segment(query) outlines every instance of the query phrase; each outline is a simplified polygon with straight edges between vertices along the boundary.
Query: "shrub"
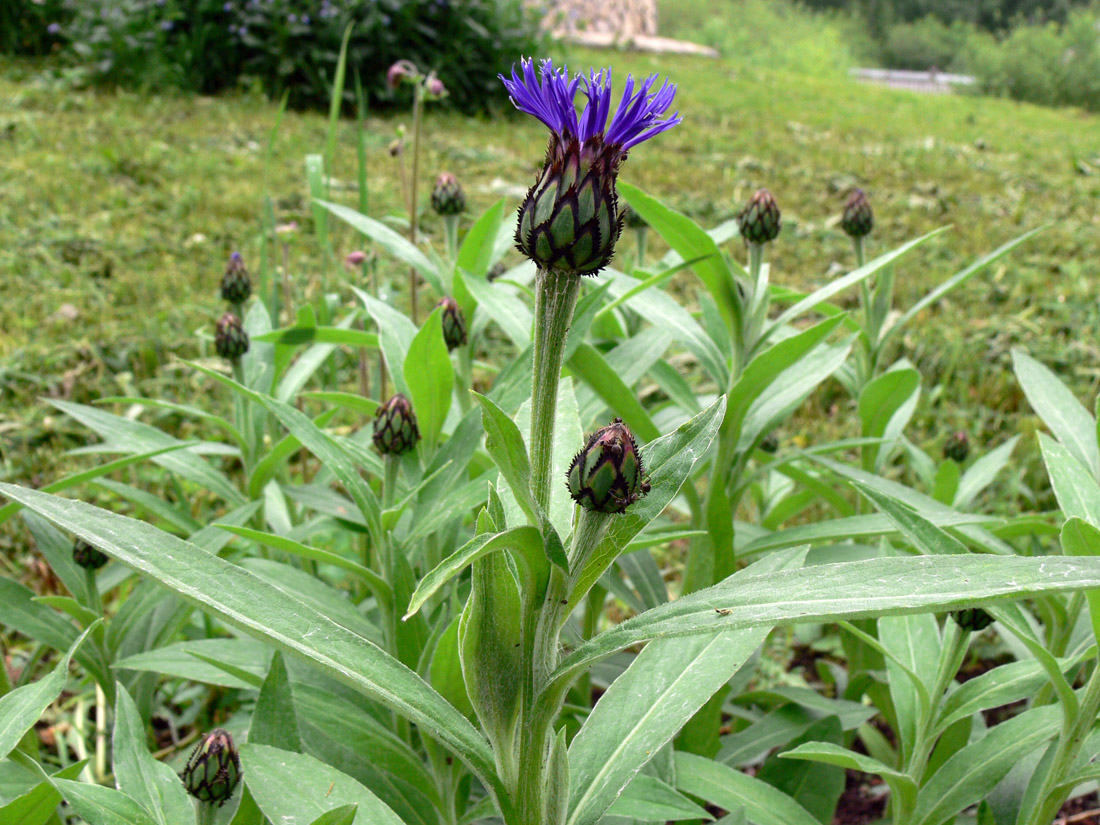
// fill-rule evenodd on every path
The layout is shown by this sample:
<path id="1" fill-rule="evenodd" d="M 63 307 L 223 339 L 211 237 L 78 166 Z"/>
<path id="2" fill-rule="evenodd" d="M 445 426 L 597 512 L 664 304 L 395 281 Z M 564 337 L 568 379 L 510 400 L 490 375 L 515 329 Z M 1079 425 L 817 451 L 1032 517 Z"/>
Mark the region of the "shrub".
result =
<path id="1" fill-rule="evenodd" d="M 69 0 L 71 17 L 63 27 L 63 38 L 90 70 L 95 81 L 114 85 L 182 89 L 211 94 L 251 76 L 273 97 L 288 93 L 292 107 L 326 106 L 344 32 L 351 23 L 347 65 L 358 72 L 373 105 L 393 101 L 393 94 L 385 85 L 385 69 L 398 59 L 410 59 L 425 69 L 433 69 L 445 80 L 452 104 L 465 111 L 485 110 L 506 101 L 495 76 L 521 55 L 538 50 L 537 22 L 518 0 L 176 0 Z M 346 93 L 349 104 L 354 96 L 350 82 Z"/>
<path id="2" fill-rule="evenodd" d="M 977 33 L 972 25 L 958 21 L 949 25 L 935 17 L 929 16 L 917 21 L 893 25 L 887 31 L 881 47 L 881 60 L 887 68 L 926 70 L 934 67 L 943 70 L 962 68 L 958 57 L 965 52 L 969 40 Z"/>

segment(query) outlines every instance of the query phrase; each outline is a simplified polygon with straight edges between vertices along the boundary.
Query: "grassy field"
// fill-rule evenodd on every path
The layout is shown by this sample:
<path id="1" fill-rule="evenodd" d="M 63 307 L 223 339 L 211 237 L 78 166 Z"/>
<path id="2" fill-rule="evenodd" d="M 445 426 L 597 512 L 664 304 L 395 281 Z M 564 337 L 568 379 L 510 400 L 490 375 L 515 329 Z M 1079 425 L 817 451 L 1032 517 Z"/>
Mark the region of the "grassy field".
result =
<path id="1" fill-rule="evenodd" d="M 770 187 L 784 210 L 784 230 L 772 253 L 774 281 L 797 287 L 817 286 L 851 263 L 847 240 L 835 225 L 847 188 L 858 184 L 870 192 L 877 218 L 872 255 L 946 223 L 955 229 L 908 258 L 898 272 L 898 300 L 903 306 L 968 262 L 1032 227 L 1049 223 L 1049 230 L 937 308 L 901 340 L 897 355 L 911 358 L 925 375 L 925 394 L 911 437 L 920 444 L 937 444 L 947 430 L 962 427 L 987 444 L 1035 426 L 1009 369 L 1009 348 L 1021 345 L 1063 374 L 1080 396 L 1094 397 L 1098 380 L 1100 316 L 1100 119 L 1074 111 L 1056 111 L 983 98 L 923 96 L 857 85 L 842 77 L 809 77 L 707 59 L 573 51 L 563 54 L 574 67 L 612 63 L 616 74 L 662 72 L 677 81 L 683 126 L 636 151 L 623 175 L 708 226 L 729 218 L 758 186 Z M 46 79 L 37 66 L 0 63 L 0 477 L 27 483 L 47 480 L 72 463 L 60 451 L 85 443 L 86 433 L 52 412 L 44 398 L 92 399 L 125 393 L 185 397 L 199 389 L 181 380 L 172 359 L 202 352 L 221 304 L 216 292 L 225 258 L 235 248 L 255 262 L 262 242 L 259 219 L 265 195 L 272 197 L 279 222 L 298 220 L 304 228 L 292 245 L 290 267 L 301 289 L 317 289 L 319 258 L 309 222 L 304 156 L 323 148 L 326 124 L 322 115 L 287 113 L 273 138 L 279 107 L 256 97 L 184 98 L 73 91 Z M 466 187 L 473 216 L 505 194 L 515 203 L 541 160 L 545 131 L 528 117 L 500 121 L 462 119 L 441 108 L 429 111 L 423 203 L 436 170 L 452 170 Z M 386 150 L 402 117 L 369 119 L 370 210 L 376 217 L 399 209 L 397 167 Z M 356 203 L 354 124 L 343 123 L 332 171 L 339 200 Z M 846 413 L 819 399 L 802 420 L 811 439 L 821 418 Z M 349 232 L 336 236 L 337 255 L 361 245 Z M 441 242 L 439 222 L 430 214 L 424 219 L 432 242 Z M 678 283 L 689 305 L 693 280 L 686 275 Z"/>

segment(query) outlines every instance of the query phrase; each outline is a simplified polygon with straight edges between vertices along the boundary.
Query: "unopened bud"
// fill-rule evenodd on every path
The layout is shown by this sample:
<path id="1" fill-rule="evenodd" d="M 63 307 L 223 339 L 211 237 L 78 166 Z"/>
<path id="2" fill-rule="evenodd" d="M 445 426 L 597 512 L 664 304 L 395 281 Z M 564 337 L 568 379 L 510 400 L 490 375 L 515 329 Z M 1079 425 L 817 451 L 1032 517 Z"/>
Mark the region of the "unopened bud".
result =
<path id="1" fill-rule="evenodd" d="M 181 775 L 186 790 L 201 802 L 220 806 L 230 799 L 240 779 L 241 774 L 240 757 L 230 734 L 222 729 L 216 729 L 202 738 L 192 753 Z"/>
<path id="2" fill-rule="evenodd" d="M 873 212 L 864 192 L 857 188 L 851 193 L 846 204 L 840 225 L 844 232 L 854 239 L 861 238 L 869 234 L 874 226 Z"/>
<path id="3" fill-rule="evenodd" d="M 638 448 L 630 429 L 617 417 L 614 422 L 592 434 L 584 447 L 574 458 L 567 473 L 567 486 L 574 501 L 587 510 L 604 513 L 624 513 L 629 506 L 650 491 Z"/>
<path id="4" fill-rule="evenodd" d="M 741 234 L 749 244 L 763 244 L 772 241 L 779 235 L 781 226 L 781 212 L 772 194 L 766 189 L 760 189 L 753 196 L 739 215 L 740 229 Z"/>
<path id="5" fill-rule="evenodd" d="M 233 252 L 228 261 L 221 283 L 221 298 L 235 305 L 243 304 L 250 296 L 252 292 L 252 283 L 247 269 L 239 252 Z"/>
<path id="6" fill-rule="evenodd" d="M 231 361 L 238 361 L 249 349 L 249 337 L 238 317 L 232 313 L 227 312 L 217 321 L 215 336 L 215 349 L 219 356 Z"/>
<path id="7" fill-rule="evenodd" d="M 73 559 L 76 564 L 88 570 L 96 570 L 106 565 L 109 560 L 107 556 L 89 543 L 78 537 L 73 546 Z"/>
<path id="8" fill-rule="evenodd" d="M 461 309 L 453 298 L 445 295 L 436 306 L 443 307 L 442 322 L 443 336 L 449 351 L 465 344 L 467 339 L 465 319 Z"/>
<path id="9" fill-rule="evenodd" d="M 437 100 L 441 99 L 447 95 L 447 91 L 442 81 L 437 77 L 432 74 L 427 80 L 424 87 L 428 99 L 433 100 Z"/>
<path id="10" fill-rule="evenodd" d="M 994 618 L 987 612 L 980 608 L 971 608 L 953 612 L 951 616 L 962 630 L 970 632 L 980 632 L 984 630 L 994 622 Z"/>
<path id="11" fill-rule="evenodd" d="M 419 433 L 415 414 L 410 401 L 401 393 L 393 396 L 376 411 L 373 427 L 373 443 L 380 453 L 400 455 L 412 450 L 419 438 Z"/>
<path id="12" fill-rule="evenodd" d="M 420 74 L 416 67 L 411 61 L 405 60 L 399 60 L 390 66 L 387 72 L 387 85 L 392 89 L 396 89 L 402 82 L 416 78 Z"/>
<path id="13" fill-rule="evenodd" d="M 437 178 L 431 196 L 431 204 L 434 211 L 441 216 L 457 215 L 466 210 L 466 201 L 463 189 L 453 174 L 443 171 Z"/>
<path id="14" fill-rule="evenodd" d="M 967 432 L 959 430 L 949 436 L 943 447 L 943 454 L 946 459 L 950 459 L 961 465 L 965 462 L 969 454 L 969 437 Z"/>

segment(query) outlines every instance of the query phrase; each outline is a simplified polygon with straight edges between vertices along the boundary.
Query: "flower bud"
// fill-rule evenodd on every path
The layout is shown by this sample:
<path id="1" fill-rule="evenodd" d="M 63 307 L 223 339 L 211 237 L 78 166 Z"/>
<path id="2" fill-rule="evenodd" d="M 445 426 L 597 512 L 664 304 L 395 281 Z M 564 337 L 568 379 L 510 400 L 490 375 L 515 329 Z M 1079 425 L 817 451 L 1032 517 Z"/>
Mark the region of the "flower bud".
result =
<path id="1" fill-rule="evenodd" d="M 862 238 L 870 233 L 874 225 L 873 212 L 864 192 L 857 188 L 851 193 L 846 204 L 840 224 L 844 232 L 854 239 Z"/>
<path id="2" fill-rule="evenodd" d="M 424 87 L 427 100 L 439 100 L 447 95 L 447 91 L 443 82 L 435 75 L 431 75 L 426 81 Z"/>
<path id="3" fill-rule="evenodd" d="M 388 150 L 391 157 L 396 158 L 403 154 L 404 146 L 404 142 L 402 138 L 395 138 L 389 145 Z"/>
<path id="4" fill-rule="evenodd" d="M 466 210 L 466 201 L 463 189 L 453 174 L 444 171 L 437 178 L 431 196 L 431 204 L 434 211 L 441 216 L 457 215 Z"/>
<path id="5" fill-rule="evenodd" d="M 349 253 L 345 256 L 344 263 L 345 268 L 352 270 L 362 265 L 367 259 L 367 253 L 361 250 L 356 250 Z"/>
<path id="6" fill-rule="evenodd" d="M 90 544 L 81 538 L 77 538 L 73 546 L 73 559 L 76 564 L 88 570 L 96 570 L 106 565 L 109 560 L 107 556 Z"/>
<path id="7" fill-rule="evenodd" d="M 781 212 L 773 196 L 765 187 L 755 193 L 739 215 L 740 231 L 747 243 L 754 244 L 762 244 L 772 241 L 779 235 L 781 226 Z"/>
<path id="8" fill-rule="evenodd" d="M 773 454 L 777 452 L 779 445 L 778 437 L 774 432 L 770 432 L 760 443 L 760 449 L 766 453 Z"/>
<path id="9" fill-rule="evenodd" d="M 467 340 L 465 320 L 461 309 L 453 298 L 449 296 L 445 296 L 438 302 L 437 306 L 443 307 L 442 322 L 443 336 L 449 351 L 453 350 L 459 346 L 465 344 Z"/>
<path id="10" fill-rule="evenodd" d="M 393 396 L 377 409 L 373 425 L 373 442 L 378 451 L 384 455 L 393 454 L 398 455 L 409 452 L 420 438 L 415 414 L 409 399 L 400 393 Z"/>
<path id="11" fill-rule="evenodd" d="M 215 349 L 219 356 L 231 361 L 238 361 L 249 349 L 249 337 L 242 324 L 241 319 L 232 313 L 227 312 L 217 321 L 215 336 Z"/>
<path id="12" fill-rule="evenodd" d="M 969 438 L 967 432 L 959 430 L 949 436 L 943 447 L 943 454 L 946 459 L 950 459 L 959 464 L 965 462 L 969 454 Z"/>
<path id="13" fill-rule="evenodd" d="M 636 210 L 632 209 L 628 206 L 623 206 L 621 210 L 626 227 L 637 230 L 647 228 L 648 224 L 645 220 Z"/>
<path id="14" fill-rule="evenodd" d="M 221 297 L 230 303 L 236 305 L 242 304 L 250 297 L 252 290 L 252 283 L 247 269 L 239 252 L 233 252 L 227 264 L 221 284 Z"/>
<path id="15" fill-rule="evenodd" d="M 181 775 L 186 790 L 201 802 L 220 806 L 230 799 L 240 779 L 241 774 L 240 757 L 230 734 L 223 729 L 216 729 L 202 738 L 192 753 Z"/>
<path id="16" fill-rule="evenodd" d="M 591 435 L 585 446 L 574 458 L 567 473 L 567 486 L 574 501 L 589 511 L 605 513 L 624 513 L 629 505 L 647 494 L 650 489 L 637 445 L 629 428 L 617 417 L 614 422 Z"/>
<path id="17" fill-rule="evenodd" d="M 405 60 L 400 60 L 391 65 L 387 72 L 387 84 L 390 89 L 395 89 L 404 81 L 414 79 L 420 74 L 416 67 L 411 61 Z"/>
<path id="18" fill-rule="evenodd" d="M 994 618 L 981 608 L 971 608 L 950 613 L 952 618 L 962 630 L 970 632 L 980 632 L 984 630 L 994 622 Z"/>

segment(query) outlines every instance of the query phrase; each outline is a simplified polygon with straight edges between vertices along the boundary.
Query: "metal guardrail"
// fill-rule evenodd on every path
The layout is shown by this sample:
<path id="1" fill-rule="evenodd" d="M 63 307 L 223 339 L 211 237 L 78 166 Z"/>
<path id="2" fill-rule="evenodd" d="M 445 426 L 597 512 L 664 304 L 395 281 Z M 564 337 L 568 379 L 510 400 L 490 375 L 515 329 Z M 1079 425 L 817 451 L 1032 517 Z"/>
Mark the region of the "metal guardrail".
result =
<path id="1" fill-rule="evenodd" d="M 969 86 L 975 83 L 974 76 L 947 73 L 935 71 L 919 71 L 866 68 L 852 68 L 849 75 L 862 82 L 875 83 L 892 87 L 930 93 L 949 93 L 957 86 Z"/>

